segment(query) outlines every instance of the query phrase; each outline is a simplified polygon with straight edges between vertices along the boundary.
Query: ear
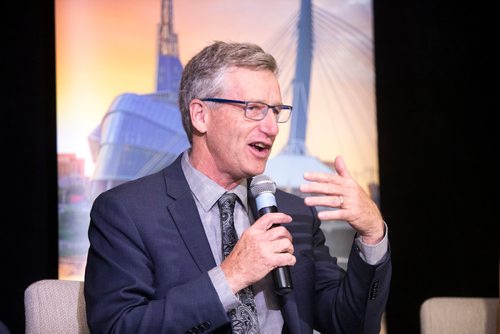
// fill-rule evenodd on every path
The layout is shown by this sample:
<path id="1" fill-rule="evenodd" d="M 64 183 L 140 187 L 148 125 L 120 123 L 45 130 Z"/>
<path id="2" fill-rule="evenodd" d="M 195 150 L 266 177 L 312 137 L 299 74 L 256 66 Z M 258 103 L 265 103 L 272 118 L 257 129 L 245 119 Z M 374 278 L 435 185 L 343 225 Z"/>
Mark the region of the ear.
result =
<path id="1" fill-rule="evenodd" d="M 208 128 L 206 123 L 207 119 L 207 107 L 201 100 L 197 99 L 193 99 L 190 103 L 189 107 L 190 111 L 190 115 L 193 128 L 196 129 L 199 133 L 204 134 Z"/>

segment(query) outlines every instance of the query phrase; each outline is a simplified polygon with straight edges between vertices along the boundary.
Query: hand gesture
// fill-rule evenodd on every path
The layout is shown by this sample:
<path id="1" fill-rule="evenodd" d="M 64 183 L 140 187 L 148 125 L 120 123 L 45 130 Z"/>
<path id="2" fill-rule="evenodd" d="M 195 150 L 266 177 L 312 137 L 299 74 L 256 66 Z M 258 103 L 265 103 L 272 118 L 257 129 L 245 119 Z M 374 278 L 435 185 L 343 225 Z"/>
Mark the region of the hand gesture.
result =
<path id="1" fill-rule="evenodd" d="M 322 220 L 346 220 L 362 237 L 364 243 L 371 244 L 375 244 L 381 241 L 384 235 L 384 223 L 380 212 L 377 206 L 357 182 L 353 180 L 341 156 L 337 156 L 334 162 L 334 167 L 338 174 L 330 173 L 323 173 L 309 172 L 304 174 L 305 179 L 311 183 L 301 185 L 300 190 L 305 193 L 315 194 L 320 196 L 311 196 L 305 198 L 305 204 L 311 206 L 323 206 L 338 209 L 322 211 L 318 213 L 318 218 Z"/>

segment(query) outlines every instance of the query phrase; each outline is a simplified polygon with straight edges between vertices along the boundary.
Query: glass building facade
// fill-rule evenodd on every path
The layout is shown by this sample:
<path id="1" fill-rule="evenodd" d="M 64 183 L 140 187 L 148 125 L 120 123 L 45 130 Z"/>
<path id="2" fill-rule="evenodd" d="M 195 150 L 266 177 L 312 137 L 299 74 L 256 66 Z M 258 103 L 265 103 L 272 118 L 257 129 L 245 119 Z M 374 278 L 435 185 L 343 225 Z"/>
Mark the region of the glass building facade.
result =
<path id="1" fill-rule="evenodd" d="M 122 94 L 116 98 L 106 113 L 100 125 L 89 137 L 89 142 L 96 165 L 91 182 L 91 193 L 94 197 L 101 192 L 122 183 L 157 171 L 169 164 L 182 152 L 189 147 L 189 142 L 182 126 L 181 116 L 177 104 L 177 96 L 167 92 L 146 95 L 128 94 Z"/>

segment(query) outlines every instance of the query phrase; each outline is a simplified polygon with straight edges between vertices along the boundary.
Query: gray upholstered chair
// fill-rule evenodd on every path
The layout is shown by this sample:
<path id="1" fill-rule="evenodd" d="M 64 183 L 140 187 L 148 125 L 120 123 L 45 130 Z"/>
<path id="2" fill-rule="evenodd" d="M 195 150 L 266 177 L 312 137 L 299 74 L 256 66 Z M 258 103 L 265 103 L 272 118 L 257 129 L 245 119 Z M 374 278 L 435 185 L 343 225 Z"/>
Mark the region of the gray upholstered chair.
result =
<path id="1" fill-rule="evenodd" d="M 52 334 L 83 333 L 90 333 L 88 328 L 86 319 L 85 302 L 83 294 L 83 282 L 79 281 L 75 281 L 50 279 L 33 282 L 25 291 L 24 300 L 25 308 L 26 330 L 25 334 Z M 381 330 L 380 334 L 386 334 L 385 317 L 385 313 L 381 325 Z"/>
<path id="2" fill-rule="evenodd" d="M 425 300 L 422 304 L 420 310 L 420 314 L 421 334 L 495 334 L 496 330 L 498 303 L 498 298 L 458 297 L 435 297 Z"/>
<path id="3" fill-rule="evenodd" d="M 74 281 L 50 279 L 35 282 L 28 286 L 24 295 L 26 334 L 49 334 L 86 333 L 90 333 L 87 325 L 85 307 L 85 302 L 83 294 L 83 282 L 79 281 Z"/>

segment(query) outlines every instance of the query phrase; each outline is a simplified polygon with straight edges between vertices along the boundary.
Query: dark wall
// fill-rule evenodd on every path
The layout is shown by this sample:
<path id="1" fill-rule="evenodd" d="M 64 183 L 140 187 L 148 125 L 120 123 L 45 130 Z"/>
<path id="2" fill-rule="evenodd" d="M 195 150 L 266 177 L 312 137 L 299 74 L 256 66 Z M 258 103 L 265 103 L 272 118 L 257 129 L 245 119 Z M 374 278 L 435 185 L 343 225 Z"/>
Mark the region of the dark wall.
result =
<path id="1" fill-rule="evenodd" d="M 498 82 L 498 56 L 494 54 L 493 22 L 489 20 L 488 9 L 467 3 L 422 0 L 394 2 L 378 1 L 374 3 L 378 123 L 380 164 L 381 206 L 389 227 L 394 269 L 392 288 L 387 310 L 388 333 L 419 333 L 419 306 L 427 298 L 433 296 L 498 296 L 498 244 L 498 218 L 495 214 L 498 165 L 498 144 L 494 143 L 497 131 L 491 116 L 498 111 Z"/>
<path id="2" fill-rule="evenodd" d="M 494 126 L 491 117 L 498 108 L 492 103 L 497 101 L 498 57 L 492 53 L 495 40 L 487 9 L 432 0 L 394 2 L 374 1 L 377 92 L 382 210 L 388 223 L 394 263 L 394 274 L 387 312 L 389 334 L 418 333 L 418 308 L 425 298 L 438 295 L 477 296 L 498 296 L 498 220 L 493 213 L 497 166 L 493 158 L 498 156 L 498 148 L 493 146 Z M 57 278 L 57 206 L 54 21 L 54 7 L 52 1 L 12 2 L 2 10 L 2 102 L 3 107 L 2 146 L 8 148 L 3 160 L 3 213 L 0 249 L 2 271 L 1 276 L 0 320 L 6 323 L 12 333 L 24 333 L 23 292 L 29 284 L 41 278 Z"/>
<path id="3" fill-rule="evenodd" d="M 4 322 L 12 333 L 24 333 L 24 310 L 23 299 L 24 289 L 31 283 L 40 278 L 57 278 L 57 189 L 55 87 L 54 17 L 52 2 L 42 1 L 15 1 L 2 3 L 1 73 L 2 119 L 1 125 L 2 141 L 2 212 L 0 238 L 0 285 L 2 289 L 0 296 L 0 321 Z"/>

